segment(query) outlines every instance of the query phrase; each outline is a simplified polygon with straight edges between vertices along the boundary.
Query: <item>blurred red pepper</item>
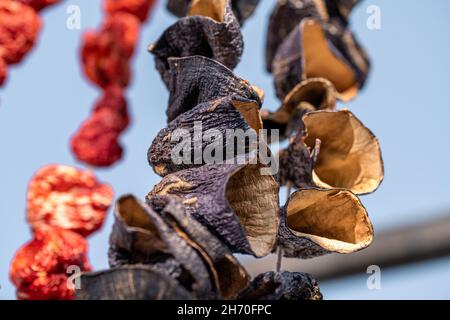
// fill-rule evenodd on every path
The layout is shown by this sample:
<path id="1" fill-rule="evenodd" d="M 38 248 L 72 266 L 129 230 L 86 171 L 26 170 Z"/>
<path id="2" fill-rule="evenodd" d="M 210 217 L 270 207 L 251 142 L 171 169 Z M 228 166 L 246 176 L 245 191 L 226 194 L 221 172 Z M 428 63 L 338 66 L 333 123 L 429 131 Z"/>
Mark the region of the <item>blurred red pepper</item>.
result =
<path id="1" fill-rule="evenodd" d="M 104 0 L 103 4 L 104 10 L 110 14 L 118 12 L 124 12 L 132 14 L 139 18 L 141 22 L 145 21 L 148 17 L 149 12 L 152 7 L 156 1 L 154 0 Z"/>
<path id="2" fill-rule="evenodd" d="M 59 3 L 62 0 L 17 0 L 32 7 L 36 10 L 39 11 L 49 6 Z"/>

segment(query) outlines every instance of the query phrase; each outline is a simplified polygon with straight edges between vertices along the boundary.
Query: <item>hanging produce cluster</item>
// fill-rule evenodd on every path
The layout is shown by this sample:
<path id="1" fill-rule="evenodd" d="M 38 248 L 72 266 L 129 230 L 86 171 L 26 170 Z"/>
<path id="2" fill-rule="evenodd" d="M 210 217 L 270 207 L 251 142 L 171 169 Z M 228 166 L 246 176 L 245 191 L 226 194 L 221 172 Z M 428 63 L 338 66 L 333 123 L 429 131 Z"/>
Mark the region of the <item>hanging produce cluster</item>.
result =
<path id="1" fill-rule="evenodd" d="M 102 89 L 103 94 L 94 107 L 90 116 L 80 127 L 71 140 L 71 148 L 73 153 L 78 160 L 88 165 L 96 167 L 107 167 L 112 165 L 122 158 L 123 149 L 119 142 L 120 135 L 128 127 L 130 120 L 124 91 L 131 81 L 131 62 L 139 36 L 140 25 L 145 22 L 155 0 L 103 0 L 103 6 L 105 17 L 103 23 L 98 31 L 89 31 L 84 34 L 81 55 L 83 70 L 87 78 L 95 85 Z"/>
<path id="2" fill-rule="evenodd" d="M 75 288 L 68 286 L 68 267 L 73 266 L 79 267 L 79 271 L 91 271 L 87 256 L 88 246 L 86 238 L 101 227 L 114 196 L 111 188 L 107 185 L 99 182 L 91 172 L 61 165 L 50 165 L 39 170 L 32 179 L 29 185 L 27 199 L 27 220 L 33 233 L 33 239 L 18 250 L 11 264 L 10 277 L 17 289 L 17 298 L 22 299 L 73 299 Z"/>

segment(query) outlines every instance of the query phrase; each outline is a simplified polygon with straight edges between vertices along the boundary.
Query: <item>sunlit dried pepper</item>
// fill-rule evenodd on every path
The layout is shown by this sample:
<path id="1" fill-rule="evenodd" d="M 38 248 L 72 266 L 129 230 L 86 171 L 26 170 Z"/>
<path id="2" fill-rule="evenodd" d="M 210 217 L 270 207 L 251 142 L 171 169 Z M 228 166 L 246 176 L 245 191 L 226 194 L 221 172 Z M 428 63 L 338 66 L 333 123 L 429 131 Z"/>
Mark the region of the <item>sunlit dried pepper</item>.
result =
<path id="1" fill-rule="evenodd" d="M 154 0 L 104 0 L 103 3 L 104 11 L 110 14 L 118 12 L 124 12 L 132 14 L 140 19 L 142 22 L 146 20 L 148 16 L 150 10 L 156 1 Z"/>
<path id="2" fill-rule="evenodd" d="M 108 87 L 104 93 L 103 97 L 97 102 L 90 117 L 82 124 L 71 140 L 71 148 L 78 160 L 93 166 L 100 167 L 110 166 L 122 158 L 123 150 L 119 143 L 120 134 L 126 129 L 129 124 L 129 117 L 127 109 L 127 103 L 120 87 L 115 86 L 113 87 Z"/>
<path id="3" fill-rule="evenodd" d="M 101 87 L 106 88 L 111 85 L 118 85 L 125 88 L 129 83 L 130 79 L 130 65 L 129 60 L 134 51 L 138 36 L 140 23 L 138 18 L 131 14 L 119 12 L 107 17 L 104 23 L 99 31 L 89 31 L 84 34 L 83 45 L 81 52 L 83 68 L 85 73 L 89 80 Z"/>
<path id="4" fill-rule="evenodd" d="M 39 170 L 32 179 L 29 185 L 27 200 L 27 217 L 32 229 L 37 231 L 46 226 L 52 226 L 73 231 L 85 236 L 89 235 L 100 228 L 104 221 L 107 211 L 113 200 L 113 191 L 108 185 L 100 183 L 90 171 L 84 171 L 72 167 L 61 165 L 50 165 Z"/>
<path id="5" fill-rule="evenodd" d="M 20 2 L 11 0 L 0 0 L 0 57 L 8 64 L 14 64 L 20 62 L 33 46 L 39 33 L 41 26 L 41 21 L 34 9 Z"/>
<path id="6" fill-rule="evenodd" d="M 39 11 L 49 6 L 59 3 L 62 0 L 17 0 L 15 1 L 19 1 L 32 7 L 36 10 Z"/>
<path id="7" fill-rule="evenodd" d="M 88 245 L 85 239 L 81 236 L 71 231 L 52 227 L 45 226 L 36 230 L 33 239 L 18 250 L 12 262 L 10 270 L 10 276 L 11 280 L 17 288 L 17 297 L 20 299 L 42 300 L 40 299 L 73 299 L 74 295 L 74 288 L 68 285 L 70 274 L 67 273 L 70 266 L 76 266 L 81 271 L 90 271 L 91 267 L 88 261 L 87 254 Z"/>

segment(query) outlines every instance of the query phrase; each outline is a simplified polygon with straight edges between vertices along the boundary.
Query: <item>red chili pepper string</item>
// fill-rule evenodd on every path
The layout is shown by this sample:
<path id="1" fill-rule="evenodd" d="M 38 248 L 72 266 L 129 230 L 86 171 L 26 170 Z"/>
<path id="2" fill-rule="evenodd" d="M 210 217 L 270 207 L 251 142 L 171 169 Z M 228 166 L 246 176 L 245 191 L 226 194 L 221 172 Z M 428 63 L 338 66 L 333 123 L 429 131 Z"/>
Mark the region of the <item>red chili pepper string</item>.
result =
<path id="1" fill-rule="evenodd" d="M 78 160 L 94 167 L 108 167 L 114 164 L 122 158 L 123 150 L 119 142 L 120 136 L 129 124 L 129 118 L 126 101 L 123 90 L 129 85 L 131 78 L 131 59 L 138 41 L 141 24 L 147 19 L 149 12 L 154 4 L 155 0 L 104 0 L 103 7 L 105 18 L 98 31 L 88 31 L 84 34 L 81 55 L 83 70 L 88 80 L 103 90 L 103 96 L 97 103 L 88 119 L 84 121 L 78 130 L 73 136 L 70 143 L 72 152 Z"/>
<path id="2" fill-rule="evenodd" d="M 99 229 L 103 224 L 107 212 L 113 201 L 113 191 L 109 186 L 98 181 L 92 172 L 62 165 L 49 165 L 39 170 L 30 181 L 27 198 L 27 219 L 33 232 L 33 239 L 17 251 L 11 265 L 10 272 L 11 280 L 17 288 L 17 298 L 22 299 L 72 299 L 74 295 L 74 288 L 68 285 L 69 276 L 68 271 L 68 266 L 77 266 L 80 271 L 90 271 L 91 267 L 87 258 L 88 246 L 85 237 Z"/>
<path id="3" fill-rule="evenodd" d="M 0 0 L 0 87 L 5 83 L 8 73 L 8 65 L 20 63 L 26 55 L 33 47 L 36 42 L 40 32 L 42 22 L 37 11 L 43 9 L 44 7 L 58 3 L 61 0 Z"/>

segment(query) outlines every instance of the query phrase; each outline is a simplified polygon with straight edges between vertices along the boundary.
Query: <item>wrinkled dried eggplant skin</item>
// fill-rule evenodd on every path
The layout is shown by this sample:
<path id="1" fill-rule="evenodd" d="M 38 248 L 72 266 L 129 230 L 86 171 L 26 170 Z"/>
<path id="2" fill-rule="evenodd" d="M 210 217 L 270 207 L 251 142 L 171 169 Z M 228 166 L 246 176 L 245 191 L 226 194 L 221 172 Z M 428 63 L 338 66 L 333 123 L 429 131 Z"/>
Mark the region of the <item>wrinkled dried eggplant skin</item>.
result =
<path id="1" fill-rule="evenodd" d="M 335 19 L 345 26 L 347 26 L 349 17 L 353 9 L 357 4 L 361 2 L 360 0 L 325 0 L 326 7 L 330 17 L 330 21 Z"/>
<path id="2" fill-rule="evenodd" d="M 200 56 L 194 56 L 185 58 L 172 58 L 168 60 L 171 78 L 169 88 L 170 93 L 169 102 L 167 113 L 168 122 L 172 121 L 179 115 L 192 109 L 201 103 L 232 95 L 237 95 L 244 99 L 256 101 L 260 107 L 262 103 L 257 93 L 249 82 L 238 77 L 229 69 L 219 62 Z"/>
<path id="3" fill-rule="evenodd" d="M 305 18 L 312 18 L 317 20 L 321 19 L 319 13 L 313 0 L 294 0 L 280 1 L 278 0 L 271 14 L 268 27 L 266 49 L 266 68 L 268 72 L 272 72 L 272 64 L 277 51 L 282 42 L 283 42 L 295 27 L 297 27 L 299 22 Z"/>
<path id="4" fill-rule="evenodd" d="M 222 155 L 222 159 L 217 159 L 217 162 L 223 162 L 229 158 L 233 158 L 239 154 L 237 152 L 248 153 L 252 147 L 248 141 L 237 142 L 243 148 L 234 148 L 236 144 L 232 136 L 235 130 L 241 130 L 245 132 L 252 129 L 248 123 L 234 105 L 234 101 L 241 103 L 257 103 L 253 101 L 248 101 L 239 97 L 227 97 L 199 104 L 194 108 L 180 115 L 169 123 L 167 127 L 161 130 L 153 141 L 148 151 L 148 159 L 149 163 L 157 174 L 164 176 L 170 173 L 194 167 L 198 167 L 206 164 L 203 155 L 204 150 L 214 142 L 204 138 L 214 129 L 223 138 L 215 143 L 223 142 Z M 184 151 L 189 150 L 187 154 L 183 153 L 183 159 L 190 159 L 190 164 L 183 161 L 179 164 L 174 162 L 172 153 L 174 148 L 178 146 L 185 137 L 176 137 L 176 132 L 181 129 L 186 130 L 191 138 L 191 144 Z M 199 153 L 200 159 L 195 159 L 195 150 L 196 146 L 202 146 Z M 201 123 L 201 135 L 197 135 L 200 130 L 195 127 L 196 123 Z M 227 149 L 234 151 L 231 155 Z M 255 139 L 258 133 L 254 131 Z M 258 114 L 257 107 L 254 114 Z M 217 139 L 216 134 L 213 139 Z"/>
<path id="5" fill-rule="evenodd" d="M 81 288 L 75 291 L 77 300 L 190 300 L 195 298 L 175 280 L 146 267 L 140 266 L 129 266 L 121 268 L 111 269 L 103 271 L 83 274 L 80 279 Z"/>
<path id="6" fill-rule="evenodd" d="M 224 22 L 218 22 L 208 17 L 200 16 L 191 16 L 182 18 L 169 27 L 150 49 L 150 52 L 154 55 L 156 67 L 160 74 L 162 79 L 169 89 L 171 75 L 168 59 L 176 57 L 186 57 L 198 55 L 213 59 L 223 64 L 233 70 L 239 62 L 243 52 L 243 38 L 240 31 L 240 27 L 230 7 L 228 5 L 225 11 Z"/>
<path id="7" fill-rule="evenodd" d="M 231 0 L 231 5 L 234 13 L 237 19 L 241 25 L 245 22 L 245 20 L 251 16 L 255 10 L 260 0 Z M 187 14 L 191 0 L 167 0 L 167 9 L 173 14 L 178 17 L 183 17 Z"/>
<path id="8" fill-rule="evenodd" d="M 227 245 L 230 250 L 234 253 L 240 253 L 257 255 L 252 249 L 243 226 L 227 199 L 227 185 L 231 176 L 245 166 L 237 164 L 215 164 L 213 165 L 206 165 L 196 168 L 183 170 L 166 176 L 147 196 L 147 201 L 151 201 L 152 196 L 171 194 L 179 197 L 185 205 L 187 211 L 195 217 L 198 221 L 204 225 L 216 236 Z M 268 254 L 270 252 L 265 252 L 264 255 Z"/>
<path id="9" fill-rule="evenodd" d="M 289 272 L 285 271 L 281 272 L 276 272 L 271 271 L 261 274 L 254 278 L 248 289 L 243 292 L 238 299 L 243 300 L 322 300 L 323 297 L 318 283 L 310 274 L 297 272 Z"/>
<path id="10" fill-rule="evenodd" d="M 241 266 L 238 260 L 234 257 L 229 249 L 204 226 L 191 215 L 185 211 L 184 207 L 179 200 L 171 196 L 155 196 L 149 200 L 149 205 L 157 211 L 166 221 L 170 221 L 182 230 L 191 240 L 197 244 L 200 250 L 204 251 L 204 255 L 207 255 L 205 262 L 216 276 L 220 291 L 221 297 L 225 299 L 234 299 L 243 290 L 249 286 L 250 278 L 243 266 Z"/>
<path id="11" fill-rule="evenodd" d="M 156 269 L 163 272 L 167 275 L 179 275 L 178 279 L 180 283 L 193 293 L 197 298 L 210 299 L 215 297 L 209 273 L 201 257 L 195 249 L 190 246 L 183 237 L 175 232 L 159 215 L 146 205 L 139 203 L 136 199 L 131 196 L 125 196 L 118 200 L 118 210 L 116 210 L 116 220 L 110 238 L 110 245 L 109 258 L 116 264 L 120 265 L 121 261 L 129 260 L 129 263 L 148 263 Z M 129 210 L 143 210 L 148 218 L 148 222 L 154 230 L 153 232 L 134 226 L 128 226 L 124 220 L 120 218 L 121 210 L 120 205 L 126 206 L 126 200 L 131 206 L 131 203 L 135 206 Z M 165 266 L 171 267 L 164 271 Z"/>

